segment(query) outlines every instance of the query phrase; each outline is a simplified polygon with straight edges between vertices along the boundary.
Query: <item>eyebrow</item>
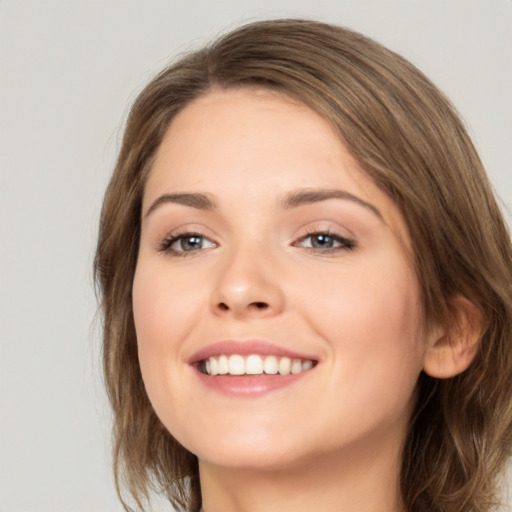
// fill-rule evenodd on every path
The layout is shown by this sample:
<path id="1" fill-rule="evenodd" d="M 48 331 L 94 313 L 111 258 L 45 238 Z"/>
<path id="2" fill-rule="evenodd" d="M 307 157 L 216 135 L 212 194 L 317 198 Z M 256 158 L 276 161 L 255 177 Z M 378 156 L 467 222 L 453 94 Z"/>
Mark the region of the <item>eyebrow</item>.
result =
<path id="1" fill-rule="evenodd" d="M 384 220 L 384 219 L 380 211 L 373 205 L 350 193 L 342 190 L 334 189 L 303 189 L 301 190 L 292 192 L 287 195 L 282 202 L 283 208 L 288 209 L 331 199 L 339 199 L 352 201 L 366 208 L 375 214 L 379 219 Z"/>
<path id="2" fill-rule="evenodd" d="M 334 189 L 302 189 L 290 193 L 286 195 L 281 204 L 284 209 L 290 209 L 331 199 L 337 199 L 348 200 L 366 208 L 375 214 L 379 219 L 384 220 L 380 211 L 373 205 L 350 193 L 342 190 Z M 171 193 L 161 195 L 153 202 L 144 215 L 145 219 L 153 212 L 162 205 L 170 203 L 183 205 L 202 210 L 209 211 L 216 209 L 216 202 L 206 194 L 198 193 Z"/>
<path id="3" fill-rule="evenodd" d="M 160 206 L 169 203 L 178 204 L 191 207 L 202 210 L 212 210 L 216 208 L 216 204 L 211 198 L 204 194 L 198 193 L 174 193 L 170 194 L 165 194 L 160 196 L 153 202 L 144 215 L 145 219 Z"/>

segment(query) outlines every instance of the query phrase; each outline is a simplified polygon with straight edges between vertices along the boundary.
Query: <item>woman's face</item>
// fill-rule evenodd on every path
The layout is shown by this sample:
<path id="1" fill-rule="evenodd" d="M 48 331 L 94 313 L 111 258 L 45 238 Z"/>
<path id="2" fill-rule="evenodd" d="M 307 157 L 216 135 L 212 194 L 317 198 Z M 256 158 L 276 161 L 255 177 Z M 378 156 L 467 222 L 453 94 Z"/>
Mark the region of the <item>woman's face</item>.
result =
<path id="1" fill-rule="evenodd" d="M 145 189 L 140 247 L 133 287 L 133 304 L 140 363 L 145 386 L 157 414 L 173 436 L 201 460 L 228 467 L 280 467 L 311 461 L 325 453 L 343 458 L 366 452 L 373 458 L 401 446 L 415 398 L 415 386 L 429 341 L 422 329 L 418 284 L 405 251 L 410 239 L 403 219 L 394 203 L 363 174 L 328 123 L 311 109 L 269 92 L 245 89 L 212 92 L 191 103 L 173 120 L 159 149 Z"/>

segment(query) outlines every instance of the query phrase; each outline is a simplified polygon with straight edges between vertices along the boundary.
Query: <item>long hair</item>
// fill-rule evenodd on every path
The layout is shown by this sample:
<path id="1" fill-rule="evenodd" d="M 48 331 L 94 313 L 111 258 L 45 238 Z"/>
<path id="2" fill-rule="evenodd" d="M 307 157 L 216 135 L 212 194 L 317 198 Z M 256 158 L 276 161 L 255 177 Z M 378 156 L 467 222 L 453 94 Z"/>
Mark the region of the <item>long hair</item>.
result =
<path id="1" fill-rule="evenodd" d="M 485 322 L 476 359 L 467 371 L 450 379 L 438 380 L 421 373 L 418 384 L 418 399 L 405 442 L 400 484 L 405 509 L 410 512 L 488 512 L 498 499 L 498 477 L 510 452 L 512 437 L 512 252 L 509 235 L 479 158 L 453 106 L 421 72 L 403 58 L 362 35 L 344 28 L 306 20 L 276 20 L 252 23 L 235 30 L 206 47 L 184 56 L 157 75 L 138 96 L 128 117 L 118 161 L 106 193 L 101 216 L 95 268 L 104 322 L 103 364 L 107 390 L 114 413 L 114 468 L 119 495 L 125 487 L 141 510 L 153 491 L 163 493 L 176 508 L 196 510 L 201 502 L 196 457 L 180 445 L 158 420 L 144 389 L 138 359 L 131 296 L 140 232 L 142 196 L 153 158 L 173 117 L 191 102 L 214 88 L 258 87 L 277 91 L 312 108 L 333 126 L 362 169 L 399 207 L 410 232 L 413 263 L 419 280 L 425 321 L 445 325 L 454 322 L 449 301 L 459 294 L 474 302 Z"/>

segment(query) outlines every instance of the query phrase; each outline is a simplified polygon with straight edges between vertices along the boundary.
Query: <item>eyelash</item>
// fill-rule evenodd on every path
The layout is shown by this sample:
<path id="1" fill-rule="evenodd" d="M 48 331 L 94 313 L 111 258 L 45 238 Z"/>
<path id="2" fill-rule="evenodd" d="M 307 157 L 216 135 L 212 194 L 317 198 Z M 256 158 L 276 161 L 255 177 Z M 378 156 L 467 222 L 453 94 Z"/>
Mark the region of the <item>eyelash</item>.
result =
<path id="1" fill-rule="evenodd" d="M 341 244 L 337 247 L 333 247 L 321 249 L 312 247 L 303 247 L 306 249 L 313 252 L 320 252 L 323 254 L 336 253 L 342 251 L 351 251 L 356 248 L 356 244 L 354 240 L 343 236 L 329 229 L 318 230 L 317 228 L 308 232 L 297 241 L 292 244 L 297 247 L 299 243 L 303 242 L 309 238 L 322 235 L 330 238 L 335 242 Z"/>
<path id="2" fill-rule="evenodd" d="M 324 236 L 330 238 L 335 243 L 340 245 L 336 247 L 321 248 L 309 247 L 303 247 L 308 251 L 320 253 L 324 254 L 335 253 L 342 251 L 352 251 L 356 246 L 355 241 L 340 235 L 328 229 L 323 230 L 312 230 L 301 237 L 291 245 L 298 247 L 306 240 L 315 236 Z M 189 251 L 172 249 L 173 245 L 181 240 L 190 239 L 195 237 L 208 242 L 215 246 L 215 242 L 212 242 L 209 238 L 198 232 L 183 231 L 172 235 L 161 241 L 158 251 L 169 254 L 170 256 L 185 257 L 197 255 L 202 250 L 211 248 L 213 247 L 204 248 L 200 247 L 199 249 Z"/>
<path id="3" fill-rule="evenodd" d="M 188 251 L 181 250 L 179 251 L 172 248 L 173 245 L 181 240 L 189 239 L 194 237 L 198 238 L 202 240 L 206 240 L 210 242 L 215 245 L 209 238 L 199 232 L 183 231 L 184 232 L 179 232 L 167 237 L 160 243 L 159 250 L 161 252 L 169 254 L 171 256 L 184 257 L 196 255 L 200 250 L 196 250 Z"/>

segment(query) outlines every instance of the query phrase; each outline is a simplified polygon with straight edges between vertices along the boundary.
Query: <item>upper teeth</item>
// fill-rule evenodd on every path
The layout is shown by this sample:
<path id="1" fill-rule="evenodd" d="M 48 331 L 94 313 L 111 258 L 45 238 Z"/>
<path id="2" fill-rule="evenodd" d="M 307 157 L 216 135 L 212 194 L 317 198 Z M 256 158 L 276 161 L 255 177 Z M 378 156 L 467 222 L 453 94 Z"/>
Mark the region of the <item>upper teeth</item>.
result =
<path id="1" fill-rule="evenodd" d="M 313 367 L 313 361 L 287 357 L 279 357 L 274 355 L 262 356 L 254 354 L 245 356 L 234 354 L 227 356 L 228 355 L 212 356 L 205 360 L 204 367 L 206 374 L 211 375 L 251 375 L 272 374 L 278 374 L 282 375 L 297 374 L 307 370 Z"/>

